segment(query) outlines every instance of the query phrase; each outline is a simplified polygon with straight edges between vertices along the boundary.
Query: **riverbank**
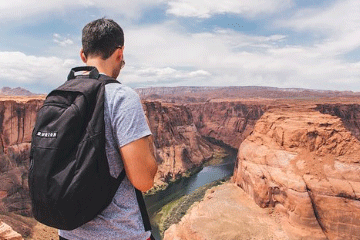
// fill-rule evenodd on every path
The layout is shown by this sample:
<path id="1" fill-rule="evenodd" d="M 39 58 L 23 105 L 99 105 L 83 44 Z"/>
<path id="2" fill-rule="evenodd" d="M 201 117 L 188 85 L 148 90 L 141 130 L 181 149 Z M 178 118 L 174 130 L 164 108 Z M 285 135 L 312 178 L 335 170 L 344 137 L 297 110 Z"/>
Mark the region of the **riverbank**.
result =
<path id="1" fill-rule="evenodd" d="M 221 151 L 217 151 L 209 158 L 204 160 L 202 164 L 198 166 L 196 166 L 183 173 L 177 178 L 171 180 L 167 183 L 155 186 L 143 195 L 146 196 L 150 196 L 155 195 L 160 192 L 165 190 L 170 186 L 173 184 L 179 183 L 181 181 L 186 178 L 188 178 L 200 172 L 204 167 L 214 165 L 218 165 L 224 163 L 224 159 L 228 156 L 232 154 L 237 150 L 235 149 L 222 149 Z"/>
<path id="2" fill-rule="evenodd" d="M 206 190 L 220 183 L 218 182 L 211 184 L 212 182 L 227 178 L 229 178 L 233 173 L 237 153 L 238 152 L 232 149 L 224 149 L 221 154 L 214 155 L 215 157 L 202 164 L 200 171 L 186 178 L 182 178 L 175 182 L 170 184 L 165 190 L 159 191 L 155 194 L 145 196 L 145 201 L 151 221 L 154 236 L 158 240 L 162 239 L 160 232 L 163 231 L 172 224 L 178 222 L 185 213 L 188 208 L 195 202 L 201 200 Z M 191 195 L 190 197 L 186 195 Z"/>
<path id="3" fill-rule="evenodd" d="M 177 224 L 186 213 L 193 204 L 202 200 L 207 190 L 213 187 L 220 185 L 224 183 L 230 179 L 230 177 L 226 177 L 225 179 L 221 179 L 210 183 L 203 186 L 197 189 L 193 192 L 169 203 L 162 208 L 160 210 L 157 214 L 155 220 L 158 224 L 159 231 L 162 238 L 164 233 L 172 224 Z"/>

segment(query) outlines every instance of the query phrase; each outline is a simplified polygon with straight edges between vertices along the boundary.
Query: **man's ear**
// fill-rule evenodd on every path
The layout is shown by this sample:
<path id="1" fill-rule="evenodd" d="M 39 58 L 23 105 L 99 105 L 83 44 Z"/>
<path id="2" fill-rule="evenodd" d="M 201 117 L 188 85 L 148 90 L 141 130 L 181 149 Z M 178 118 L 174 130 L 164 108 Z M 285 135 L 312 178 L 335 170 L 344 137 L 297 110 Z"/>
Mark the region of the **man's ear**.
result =
<path id="1" fill-rule="evenodd" d="M 118 55 L 118 59 L 121 60 L 123 59 L 123 57 L 124 45 L 122 48 L 118 48 L 118 52 L 119 50 Z"/>
<path id="2" fill-rule="evenodd" d="M 83 48 L 81 48 L 80 52 L 80 56 L 81 60 L 85 63 L 87 62 L 87 59 L 83 50 Z"/>

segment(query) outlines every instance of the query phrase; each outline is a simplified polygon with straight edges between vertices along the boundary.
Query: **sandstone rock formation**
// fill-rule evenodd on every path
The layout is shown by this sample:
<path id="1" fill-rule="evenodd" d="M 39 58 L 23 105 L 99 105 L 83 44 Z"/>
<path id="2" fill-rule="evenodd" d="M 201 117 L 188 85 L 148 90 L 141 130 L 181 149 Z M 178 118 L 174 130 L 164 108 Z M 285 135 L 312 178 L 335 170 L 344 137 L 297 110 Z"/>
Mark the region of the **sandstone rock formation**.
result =
<path id="1" fill-rule="evenodd" d="M 7 147 L 23 143 L 30 143 L 31 139 L 32 130 L 35 122 L 36 116 L 37 111 L 42 105 L 43 100 L 39 99 L 34 99 L 23 102 L 25 101 L 20 102 L 14 101 L 0 101 L 0 152 L 6 152 Z"/>
<path id="2" fill-rule="evenodd" d="M 0 164 L 0 211 L 7 212 L 13 212 L 28 216 L 30 213 L 30 203 L 28 193 L 28 189 L 27 178 L 29 162 L 29 153 L 32 130 L 36 119 L 36 114 L 42 103 L 43 99 L 27 99 L 27 101 L 19 101 L 9 100 L 0 102 L 0 155 L 1 159 Z"/>
<path id="3" fill-rule="evenodd" d="M 210 102 L 205 104 L 191 104 L 187 105 L 193 114 L 194 122 L 200 134 L 222 142 L 238 150 L 240 144 L 251 132 L 256 122 L 263 114 L 266 110 L 267 106 L 260 103 L 226 102 Z"/>
<path id="4" fill-rule="evenodd" d="M 234 171 L 234 176 L 233 180 L 251 196 L 260 207 L 274 207 L 277 212 L 284 213 L 284 227 L 294 239 L 360 239 L 360 142 L 344 125 L 340 118 L 326 114 L 304 107 L 290 107 L 288 108 L 274 108 L 266 112 L 256 124 L 253 132 L 240 146 L 238 157 L 238 163 Z"/>
<path id="5" fill-rule="evenodd" d="M 341 104 L 337 103 L 339 104 L 318 104 L 316 108 L 316 110 L 320 111 L 321 113 L 328 114 L 341 118 L 345 127 L 350 131 L 352 132 L 352 134 L 360 140 L 360 104 Z"/>
<path id="6" fill-rule="evenodd" d="M 155 141 L 155 145 L 157 149 L 157 159 L 159 166 L 155 181 L 156 184 L 163 184 L 180 177 L 188 171 L 193 168 L 201 165 L 206 159 L 210 158 L 217 147 L 209 142 L 200 135 L 194 123 L 191 111 L 187 108 L 183 106 L 179 106 L 171 104 L 166 104 L 158 102 L 153 102 L 145 101 L 143 106 L 147 116 L 148 116 L 149 122 Z"/>
<path id="7" fill-rule="evenodd" d="M 22 236 L 18 233 L 14 231 L 11 227 L 3 222 L 0 221 L 0 240 L 23 240 Z"/>
<path id="8" fill-rule="evenodd" d="M 257 206 L 249 196 L 241 189 L 231 183 L 227 183 L 213 188 L 207 191 L 203 201 L 194 204 L 188 212 L 179 223 L 171 226 L 164 234 L 164 240 L 220 240 L 249 239 L 264 240 L 273 239 L 284 240 L 289 239 L 288 237 L 274 217 L 269 216 L 268 211 Z"/>
<path id="9" fill-rule="evenodd" d="M 191 169 L 202 164 L 205 160 L 210 158 L 215 151 L 220 149 L 214 143 L 222 145 L 227 145 L 233 148 L 237 149 L 240 144 L 251 132 L 256 122 L 265 111 L 266 106 L 261 104 L 234 102 L 214 102 L 199 104 L 195 104 L 179 105 L 154 101 L 144 101 L 143 105 L 150 124 L 151 130 L 154 135 L 158 156 L 159 169 L 156 178 L 156 184 L 162 184 L 178 178 Z"/>

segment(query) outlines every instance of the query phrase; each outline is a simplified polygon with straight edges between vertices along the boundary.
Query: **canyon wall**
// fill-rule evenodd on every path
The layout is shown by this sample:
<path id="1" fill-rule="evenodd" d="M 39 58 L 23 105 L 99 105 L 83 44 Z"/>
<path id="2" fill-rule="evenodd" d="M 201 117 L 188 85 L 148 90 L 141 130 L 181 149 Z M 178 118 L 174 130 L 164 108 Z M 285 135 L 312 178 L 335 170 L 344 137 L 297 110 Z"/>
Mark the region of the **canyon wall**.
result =
<path id="1" fill-rule="evenodd" d="M 151 129 L 155 139 L 155 143 L 157 150 L 157 159 L 159 164 L 159 168 L 156 180 L 157 184 L 165 183 L 182 176 L 191 169 L 202 164 L 205 160 L 210 158 L 215 152 L 220 150 L 219 146 L 229 146 L 236 149 L 247 135 L 249 135 L 253 128 L 257 119 L 259 119 L 266 109 L 266 105 L 260 105 L 237 102 L 222 102 L 195 104 L 178 105 L 153 101 L 144 101 L 143 104 L 145 112 L 148 117 Z"/>
<path id="2" fill-rule="evenodd" d="M 237 165 L 234 171 L 233 181 L 252 197 L 260 207 L 274 207 L 276 212 L 283 215 L 283 225 L 287 232 L 295 239 L 360 239 L 360 144 L 357 133 L 359 132 L 358 121 L 359 105 L 318 105 L 315 109 L 310 107 L 273 108 L 268 110 L 256 124 L 253 132 L 240 146 Z"/>
<path id="3" fill-rule="evenodd" d="M 30 203 L 28 193 L 27 177 L 29 164 L 29 153 L 32 130 L 35 122 L 37 110 L 42 106 L 42 100 L 33 99 L 28 101 L 1 101 L 0 104 L 0 161 L 0 211 L 5 212 L 14 212 L 23 215 L 30 215 Z"/>
<path id="4" fill-rule="evenodd" d="M 360 104 L 318 104 L 316 108 L 314 108 L 322 113 L 327 114 L 328 114 L 339 117 L 342 121 L 345 127 L 351 131 L 354 136 L 358 139 L 360 140 Z"/>
<path id="5" fill-rule="evenodd" d="M 155 178 L 155 184 L 158 185 L 165 184 L 172 180 L 180 178 L 190 170 L 201 165 L 205 160 L 210 158 L 216 150 L 220 150 L 217 146 L 212 144 L 200 135 L 194 123 L 192 114 L 190 110 L 184 106 L 148 101 L 143 101 L 143 107 L 148 118 L 150 127 L 154 137 L 154 141 L 157 151 L 158 172 Z"/>
<path id="6" fill-rule="evenodd" d="M 251 132 L 257 120 L 263 115 L 267 108 L 266 104 L 256 103 L 245 103 L 232 101 L 230 102 L 213 102 L 198 104 L 188 104 L 187 106 L 191 111 L 193 115 L 195 126 L 196 124 L 197 129 L 201 135 L 220 141 L 238 150 L 240 144 Z"/>

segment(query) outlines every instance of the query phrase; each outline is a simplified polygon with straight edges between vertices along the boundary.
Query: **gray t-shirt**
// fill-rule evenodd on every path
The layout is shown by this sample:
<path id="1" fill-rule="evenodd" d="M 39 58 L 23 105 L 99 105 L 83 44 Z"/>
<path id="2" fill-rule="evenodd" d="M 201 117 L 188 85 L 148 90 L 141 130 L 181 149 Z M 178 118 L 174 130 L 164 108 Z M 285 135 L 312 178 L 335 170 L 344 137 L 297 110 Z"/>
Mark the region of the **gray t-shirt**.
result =
<path id="1" fill-rule="evenodd" d="M 113 83 L 105 85 L 105 102 L 104 106 L 105 118 L 106 152 L 112 177 L 117 177 L 123 168 L 123 164 L 118 148 L 146 136 L 151 135 L 138 94 L 130 88 L 121 84 Z M 141 215 L 134 188 L 127 177 L 125 177 L 110 204 L 105 210 L 94 219 L 78 228 L 70 231 L 59 230 L 59 235 L 70 240 L 117 240 L 121 239 L 132 240 L 140 240 L 149 238 L 151 233 L 145 231 Z"/>

